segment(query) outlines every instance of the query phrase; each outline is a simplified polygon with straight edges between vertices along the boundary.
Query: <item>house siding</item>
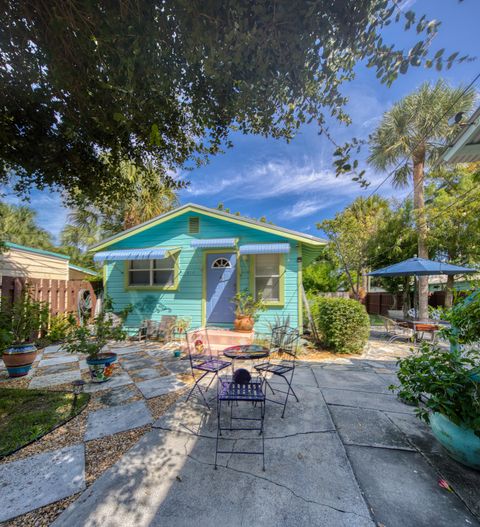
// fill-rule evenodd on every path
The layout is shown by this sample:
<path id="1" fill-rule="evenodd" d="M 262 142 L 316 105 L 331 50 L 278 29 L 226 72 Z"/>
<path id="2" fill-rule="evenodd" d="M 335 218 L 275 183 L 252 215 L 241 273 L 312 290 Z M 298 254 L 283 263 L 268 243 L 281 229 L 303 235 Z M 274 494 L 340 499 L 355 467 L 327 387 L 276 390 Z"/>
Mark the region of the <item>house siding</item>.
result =
<path id="1" fill-rule="evenodd" d="M 57 258 L 53 256 L 40 254 L 20 249 L 11 248 L 4 253 L 0 255 L 0 275 L 3 276 L 33 278 L 42 278 L 68 280 L 69 275 L 68 260 L 63 258 Z"/>
<path id="2" fill-rule="evenodd" d="M 125 262 L 107 262 L 104 269 L 107 295 L 112 298 L 115 309 L 119 310 L 131 304 L 133 309 L 129 316 L 127 323 L 136 327 L 144 319 L 159 320 L 162 315 L 174 315 L 191 319 L 191 327 L 200 327 L 203 323 L 203 280 L 204 250 L 190 248 L 190 242 L 194 239 L 219 238 L 238 238 L 238 244 L 257 243 L 289 243 L 291 247 L 290 253 L 284 255 L 285 272 L 284 277 L 284 306 L 271 306 L 261 313 L 255 326 L 256 331 L 269 331 L 269 324 L 275 324 L 277 316 L 290 318 L 290 325 L 294 327 L 298 326 L 298 276 L 297 249 L 298 243 L 280 235 L 276 235 L 193 212 L 189 212 L 109 245 L 108 250 L 135 248 L 157 247 L 180 248 L 178 286 L 177 290 L 131 290 L 126 287 Z M 250 257 L 238 256 L 240 290 L 250 290 Z M 200 231 L 196 234 L 188 234 L 189 217 L 200 217 Z M 228 252 L 233 249 L 218 249 L 218 252 Z"/>

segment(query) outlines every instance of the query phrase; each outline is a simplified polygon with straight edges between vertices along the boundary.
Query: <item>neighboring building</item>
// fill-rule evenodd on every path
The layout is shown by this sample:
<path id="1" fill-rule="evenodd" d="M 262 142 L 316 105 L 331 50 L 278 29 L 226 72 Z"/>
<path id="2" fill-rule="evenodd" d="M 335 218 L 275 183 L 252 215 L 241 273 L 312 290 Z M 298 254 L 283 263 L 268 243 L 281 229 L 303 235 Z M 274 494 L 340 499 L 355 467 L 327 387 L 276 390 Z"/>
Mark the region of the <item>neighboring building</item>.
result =
<path id="1" fill-rule="evenodd" d="M 163 315 L 177 315 L 191 320 L 191 328 L 209 325 L 231 328 L 234 318 L 232 299 L 236 292 L 247 290 L 256 295 L 261 292 L 268 308 L 259 315 L 256 328 L 267 329 L 267 323 L 275 324 L 277 315 L 283 318 L 289 316 L 291 327 L 302 327 L 302 268 L 319 255 L 326 242 L 322 239 L 283 228 L 194 204 L 188 204 L 100 242 L 90 250 L 97 252 L 93 259 L 104 264 L 104 291 L 111 298 L 116 309 L 121 309 L 129 304 L 134 306 L 127 323 L 137 326 L 144 319 L 158 320 Z"/>
<path id="2" fill-rule="evenodd" d="M 480 106 L 468 120 L 468 121 L 454 140 L 446 149 L 442 155 L 442 160 L 448 163 L 471 163 L 480 161 Z"/>
<path id="3" fill-rule="evenodd" d="M 69 256 L 41 249 L 28 247 L 9 242 L 4 242 L 7 248 L 5 252 L 0 253 L 0 278 L 3 276 L 23 278 L 39 278 L 61 280 L 84 280 L 97 274 L 95 271 L 76 266 L 69 263 Z"/>

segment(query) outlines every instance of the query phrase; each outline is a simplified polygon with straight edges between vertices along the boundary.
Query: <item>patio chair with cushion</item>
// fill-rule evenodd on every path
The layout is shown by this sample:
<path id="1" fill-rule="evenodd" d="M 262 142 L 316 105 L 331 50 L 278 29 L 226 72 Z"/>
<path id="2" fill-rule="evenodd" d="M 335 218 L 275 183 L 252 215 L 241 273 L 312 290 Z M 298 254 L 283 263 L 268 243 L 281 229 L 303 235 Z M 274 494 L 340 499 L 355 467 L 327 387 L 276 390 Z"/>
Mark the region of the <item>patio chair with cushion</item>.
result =
<path id="1" fill-rule="evenodd" d="M 285 395 L 284 401 L 278 401 L 273 399 L 268 401 L 283 405 L 282 418 L 284 417 L 285 411 L 290 394 L 292 394 L 298 402 L 298 398 L 293 389 L 292 385 L 295 368 L 298 342 L 299 335 L 298 330 L 287 326 L 279 326 L 272 329 L 270 345 L 270 357 L 269 361 L 255 365 L 255 369 L 262 376 L 265 386 L 269 388 L 275 396 L 276 391 Z M 274 389 L 268 379 L 268 374 L 282 378 L 287 384 L 287 390 Z M 277 356 L 272 360 L 272 353 Z"/>
<path id="2" fill-rule="evenodd" d="M 194 381 L 194 385 L 190 391 L 186 400 L 187 402 L 195 389 L 199 392 L 209 410 L 211 409 L 205 396 L 206 393 L 215 379 L 218 379 L 219 372 L 232 365 L 230 361 L 221 360 L 212 353 L 208 337 L 208 332 L 206 328 L 193 330 L 186 332 L 186 340 L 192 375 Z M 204 392 L 199 383 L 211 373 L 212 377 Z"/>
<path id="3" fill-rule="evenodd" d="M 217 430 L 215 460 L 215 469 L 217 469 L 217 462 L 218 454 L 239 455 L 262 455 L 263 470 L 265 471 L 265 457 L 264 424 L 266 399 L 263 387 L 263 381 L 260 377 L 252 378 L 247 370 L 237 370 L 232 377 L 222 378 L 220 380 L 217 398 Z M 261 436 L 262 447 L 261 450 L 236 450 L 232 449 L 226 450 L 220 448 L 220 443 L 223 431 L 258 431 Z M 222 409 L 222 403 L 226 402 L 230 407 L 230 426 L 223 426 L 221 413 Z M 252 403 L 245 408 L 236 408 L 236 415 L 234 415 L 234 406 L 239 407 L 242 402 Z M 242 420 L 245 424 L 244 426 L 234 426 L 233 422 L 237 423 Z M 244 413 L 247 408 L 252 408 L 252 412 L 257 412 L 257 418 L 254 413 Z M 238 410 L 242 410 L 241 415 Z M 240 373 L 245 375 L 236 375 Z"/>

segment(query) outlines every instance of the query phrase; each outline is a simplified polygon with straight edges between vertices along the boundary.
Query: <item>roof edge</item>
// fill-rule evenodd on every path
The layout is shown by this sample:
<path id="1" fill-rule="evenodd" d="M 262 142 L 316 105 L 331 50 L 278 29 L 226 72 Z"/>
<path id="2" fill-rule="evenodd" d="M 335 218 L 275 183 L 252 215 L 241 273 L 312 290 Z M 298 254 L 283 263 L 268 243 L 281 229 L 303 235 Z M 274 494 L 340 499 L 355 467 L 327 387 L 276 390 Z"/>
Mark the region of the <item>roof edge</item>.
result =
<path id="1" fill-rule="evenodd" d="M 25 246 L 11 242 L 5 241 L 4 243 L 7 248 L 14 249 L 22 250 L 28 252 L 59 258 L 63 259 L 70 260 L 70 256 L 63 254 L 41 249 Z"/>
<path id="2" fill-rule="evenodd" d="M 194 211 L 236 223 L 240 223 L 250 227 L 280 235 L 284 235 L 285 237 L 316 246 L 321 246 L 327 244 L 326 240 L 303 233 L 241 216 L 229 213 L 201 205 L 190 203 L 181 206 L 124 231 L 105 239 L 89 248 L 88 251 L 97 251 L 116 242 L 161 223 L 172 217 L 178 216 L 188 212 Z"/>

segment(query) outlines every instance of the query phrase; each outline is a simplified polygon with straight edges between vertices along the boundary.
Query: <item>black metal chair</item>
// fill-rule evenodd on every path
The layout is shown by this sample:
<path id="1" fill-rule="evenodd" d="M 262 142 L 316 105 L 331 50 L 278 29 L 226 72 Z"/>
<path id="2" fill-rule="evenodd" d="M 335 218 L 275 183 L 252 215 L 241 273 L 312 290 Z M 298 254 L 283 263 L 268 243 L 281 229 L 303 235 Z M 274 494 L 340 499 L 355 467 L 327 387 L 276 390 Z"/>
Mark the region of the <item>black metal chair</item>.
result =
<path id="1" fill-rule="evenodd" d="M 278 359 L 269 359 L 269 361 L 255 365 L 255 369 L 259 372 L 263 379 L 265 386 L 269 388 L 274 395 L 278 392 L 286 395 L 284 401 L 279 401 L 272 399 L 267 399 L 271 402 L 283 405 L 282 418 L 284 417 L 285 411 L 290 394 L 291 393 L 298 402 L 299 400 L 293 389 L 292 385 L 295 368 L 298 342 L 299 335 L 298 330 L 287 326 L 280 326 L 272 328 L 270 347 L 270 357 L 274 352 L 278 357 Z M 276 388 L 274 390 L 266 375 L 269 374 L 283 378 L 287 384 L 288 388 L 286 391 Z"/>
<path id="2" fill-rule="evenodd" d="M 206 328 L 199 328 L 201 329 L 192 330 L 186 333 L 186 339 L 192 375 L 194 381 L 194 385 L 190 391 L 186 400 L 187 402 L 196 388 L 198 390 L 206 405 L 210 409 L 208 402 L 205 395 L 213 382 L 218 376 L 219 372 L 230 366 L 232 362 L 219 359 L 216 355 L 212 353 L 208 337 L 208 332 Z M 212 374 L 212 377 L 204 392 L 199 383 L 209 374 Z"/>
<path id="3" fill-rule="evenodd" d="M 265 454 L 264 425 L 266 397 L 262 388 L 263 384 L 263 380 L 259 377 L 250 379 L 248 383 L 241 383 L 235 382 L 234 377 L 225 378 L 221 377 L 219 385 L 217 399 L 217 430 L 215 460 L 215 469 L 217 469 L 217 462 L 218 454 L 241 455 L 262 455 L 262 468 L 265 472 Z M 258 431 L 261 436 L 262 449 L 258 451 L 256 450 L 249 451 L 241 450 L 223 450 L 219 449 L 219 443 L 223 431 Z M 233 412 L 234 402 L 237 406 L 241 402 L 247 402 L 252 404 L 254 411 L 259 408 L 260 412 L 260 417 L 233 416 Z M 222 426 L 221 412 L 224 401 L 230 406 L 230 427 Z M 259 423 L 259 426 L 233 426 L 234 421 L 244 421 L 248 423 Z"/>

